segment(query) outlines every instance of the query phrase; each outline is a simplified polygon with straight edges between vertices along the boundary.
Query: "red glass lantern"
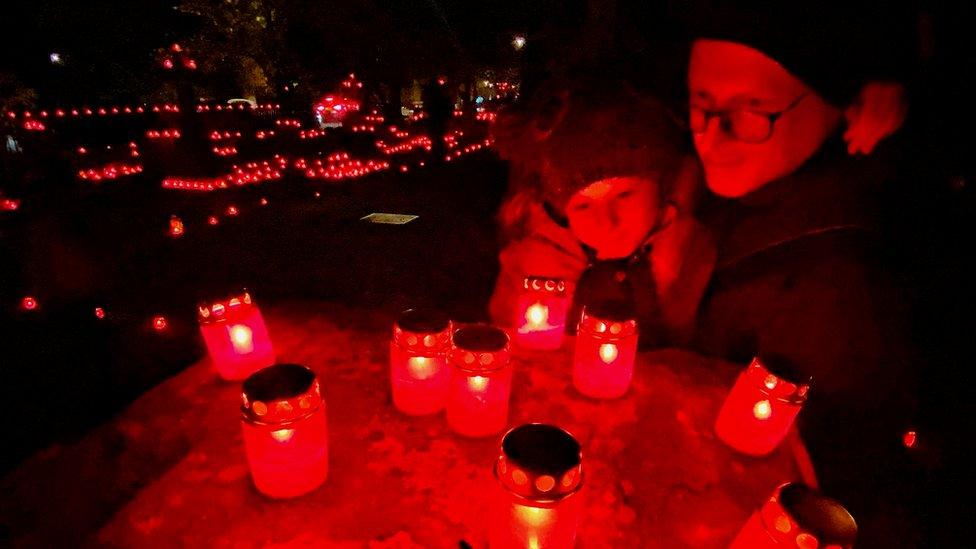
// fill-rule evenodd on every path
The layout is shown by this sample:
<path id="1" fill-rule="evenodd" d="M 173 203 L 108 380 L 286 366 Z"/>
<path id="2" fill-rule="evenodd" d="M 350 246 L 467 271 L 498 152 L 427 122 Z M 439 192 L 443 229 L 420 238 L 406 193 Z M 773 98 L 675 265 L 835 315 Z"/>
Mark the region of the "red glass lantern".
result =
<path id="1" fill-rule="evenodd" d="M 412 309 L 404 312 L 394 325 L 390 351 L 390 373 L 393 402 L 397 409 L 411 415 L 422 415 L 435 413 L 443 409 L 447 396 L 451 373 L 447 360 L 451 339 L 451 322 L 446 316 L 432 311 Z"/>
<path id="2" fill-rule="evenodd" d="M 729 549 L 771 549 L 782 548 L 805 549 L 848 549 L 853 547 L 858 529 L 853 518 L 845 508 L 837 502 L 800 483 L 786 483 L 778 488 L 767 502 L 751 516 L 732 543 Z"/>
<path id="3" fill-rule="evenodd" d="M 494 466 L 494 473 L 500 487 L 492 503 L 489 544 L 492 549 L 555 548 L 568 548 L 574 546 L 577 528 L 582 515 L 582 496 L 580 492 L 583 485 L 581 446 L 574 437 L 558 427 L 542 424 L 527 424 L 512 429 L 503 438 L 499 457 Z"/>
<path id="4" fill-rule="evenodd" d="M 262 493 L 273 498 L 290 498 L 310 492 L 322 484 L 328 476 L 328 439 L 326 411 L 319 384 L 314 373 L 306 367 L 295 364 L 279 364 L 262 369 L 244 380 L 242 394 L 242 427 L 246 455 L 254 485 Z"/>
<path id="5" fill-rule="evenodd" d="M 789 376 L 790 366 L 780 360 L 756 357 L 740 375 L 719 412 L 715 426 L 716 435 L 728 446 L 747 455 L 762 456 L 771 453 L 786 436 L 807 397 L 810 385 L 787 380 L 784 376 Z M 780 374 L 773 373 L 770 368 L 775 368 Z"/>
<path id="6" fill-rule="evenodd" d="M 506 426 L 511 389 L 512 371 L 510 360 L 509 338 L 504 331 L 496 327 L 482 324 L 476 324 L 457 329 L 454 333 L 452 346 L 449 356 L 452 372 L 446 405 L 447 421 L 452 430 L 461 435 L 474 437 L 485 436 L 500 432 Z"/>
<path id="7" fill-rule="evenodd" d="M 514 337 L 517 345 L 528 349 L 547 350 L 558 349 L 562 343 L 569 303 L 565 281 L 558 279 L 533 276 L 525 278 L 516 309 L 517 315 L 515 322 L 516 329 Z"/>
<path id="8" fill-rule="evenodd" d="M 198 316 L 202 333 L 211 359 L 217 371 L 224 380 L 241 380 L 259 369 L 274 363 L 275 355 L 270 337 L 261 313 L 247 291 L 221 302 L 198 306 Z"/>
<path id="9" fill-rule="evenodd" d="M 574 385 L 579 392 L 589 397 L 608 399 L 623 396 L 629 388 L 633 375 L 638 343 L 638 328 L 632 312 L 625 304 L 613 303 L 604 303 L 584 308 L 578 328 L 573 371 Z"/>

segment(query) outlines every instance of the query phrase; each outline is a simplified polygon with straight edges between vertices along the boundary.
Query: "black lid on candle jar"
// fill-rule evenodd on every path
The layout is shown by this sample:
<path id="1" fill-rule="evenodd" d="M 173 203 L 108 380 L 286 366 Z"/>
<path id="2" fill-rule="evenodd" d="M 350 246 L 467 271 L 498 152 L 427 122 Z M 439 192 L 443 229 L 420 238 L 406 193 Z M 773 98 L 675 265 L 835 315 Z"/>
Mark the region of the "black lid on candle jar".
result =
<path id="1" fill-rule="evenodd" d="M 221 299 L 202 302 L 198 304 L 198 319 L 201 324 L 206 324 L 226 320 L 226 317 L 254 304 L 253 299 L 247 288 L 239 291 L 232 293 Z"/>
<path id="2" fill-rule="evenodd" d="M 456 347 L 469 351 L 484 352 L 494 352 L 503 350 L 509 345 L 509 337 L 503 330 L 497 327 L 485 324 L 475 324 L 458 328 L 454 333 L 453 340 Z"/>
<path id="3" fill-rule="evenodd" d="M 580 444 L 571 434 L 556 426 L 535 423 L 522 425 L 512 429 L 503 437 L 500 454 L 495 473 L 505 487 L 522 496 L 538 500 L 553 500 L 575 492 L 582 482 L 582 457 Z"/>
<path id="4" fill-rule="evenodd" d="M 760 353 L 756 358 L 767 371 L 782 380 L 798 385 L 809 385 L 812 379 L 809 375 L 805 374 L 791 359 L 782 355 L 773 353 Z"/>
<path id="5" fill-rule="evenodd" d="M 277 423 L 295 420 L 315 410 L 322 403 L 320 388 L 314 372 L 304 366 L 296 364 L 277 364 L 262 369 L 252 374 L 242 384 L 242 410 L 246 419 L 266 423 Z"/>
<path id="6" fill-rule="evenodd" d="M 604 300 L 585 305 L 585 310 L 588 315 L 607 321 L 616 321 L 621 322 L 636 319 L 637 316 L 634 304 L 630 302 L 615 300 Z"/>
<path id="7" fill-rule="evenodd" d="M 417 333 L 435 333 L 443 331 L 449 327 L 450 321 L 449 317 L 441 312 L 432 309 L 414 308 L 402 312 L 396 323 L 399 328 L 405 331 Z"/>
<path id="8" fill-rule="evenodd" d="M 779 501 L 784 510 L 795 520 L 799 527 L 815 536 L 821 545 L 834 544 L 849 547 L 853 545 L 857 534 L 857 527 L 855 521 L 848 511 L 838 502 L 801 483 L 790 483 L 780 488 Z"/>

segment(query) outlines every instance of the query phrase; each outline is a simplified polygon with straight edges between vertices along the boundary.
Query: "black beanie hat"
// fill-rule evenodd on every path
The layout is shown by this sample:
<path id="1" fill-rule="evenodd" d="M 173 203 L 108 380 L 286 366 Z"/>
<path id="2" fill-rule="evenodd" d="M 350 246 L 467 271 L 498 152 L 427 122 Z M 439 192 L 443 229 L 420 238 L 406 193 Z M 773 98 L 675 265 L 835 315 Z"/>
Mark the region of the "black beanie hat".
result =
<path id="1" fill-rule="evenodd" d="M 562 214 L 571 195 L 594 182 L 614 177 L 635 176 L 651 176 L 657 178 L 662 193 L 667 193 L 670 177 L 683 158 L 683 138 L 676 118 L 662 102 L 651 96 L 636 91 L 625 82 L 613 79 L 594 78 L 571 86 L 564 98 L 565 103 L 560 117 L 541 147 L 541 174 L 542 198 Z"/>
<path id="2" fill-rule="evenodd" d="M 843 2 L 828 0 L 818 2 L 783 0 L 761 2 L 754 0 L 696 0 L 690 8 L 692 37 L 736 42 L 760 51 L 778 62 L 813 89 L 823 98 L 837 107 L 845 107 L 853 101 L 863 84 L 872 80 L 905 81 L 911 62 L 915 36 L 911 11 L 899 4 L 898 0 L 876 4 L 854 0 Z"/>

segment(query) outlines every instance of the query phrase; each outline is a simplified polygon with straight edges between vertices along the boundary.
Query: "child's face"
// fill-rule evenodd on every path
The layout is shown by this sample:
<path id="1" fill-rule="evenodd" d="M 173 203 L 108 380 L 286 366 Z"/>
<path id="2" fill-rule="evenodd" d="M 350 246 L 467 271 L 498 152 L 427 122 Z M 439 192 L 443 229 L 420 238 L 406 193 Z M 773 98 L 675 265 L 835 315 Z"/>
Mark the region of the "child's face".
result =
<path id="1" fill-rule="evenodd" d="M 658 222 L 663 208 L 657 182 L 645 177 L 617 177 L 594 182 L 573 195 L 567 204 L 566 213 L 571 230 L 580 241 L 594 249 L 599 259 L 611 259 L 624 257 L 632 253 L 643 243 L 649 232 Z"/>

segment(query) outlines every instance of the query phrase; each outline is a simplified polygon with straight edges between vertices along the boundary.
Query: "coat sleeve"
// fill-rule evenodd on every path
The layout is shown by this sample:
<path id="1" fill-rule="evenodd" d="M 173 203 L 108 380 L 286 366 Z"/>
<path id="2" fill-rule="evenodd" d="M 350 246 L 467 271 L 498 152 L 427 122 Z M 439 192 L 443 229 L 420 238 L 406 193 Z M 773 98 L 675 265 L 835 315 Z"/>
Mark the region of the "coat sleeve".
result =
<path id="1" fill-rule="evenodd" d="M 712 274 L 716 259 L 716 247 L 713 237 L 706 227 L 688 215 L 677 219 L 669 230 L 670 234 L 655 245 L 652 254 L 652 267 L 660 298 L 662 318 L 670 334 L 670 345 L 686 346 L 694 335 L 697 312 Z"/>
<path id="2" fill-rule="evenodd" d="M 813 460 L 824 492 L 844 503 L 859 523 L 859 544 L 868 547 L 894 547 L 910 541 L 913 531 L 910 508 L 916 471 L 900 441 L 913 413 L 914 399 L 908 347 L 909 329 L 899 320 L 907 318 L 897 291 L 884 272 L 873 269 L 858 258 L 846 258 L 835 250 L 835 261 L 801 262 L 803 268 L 780 280 L 780 290 L 760 325 L 758 345 L 760 352 L 787 357 L 813 379 L 809 400 L 797 421 Z M 810 250 L 809 257 L 826 258 L 825 251 Z"/>

